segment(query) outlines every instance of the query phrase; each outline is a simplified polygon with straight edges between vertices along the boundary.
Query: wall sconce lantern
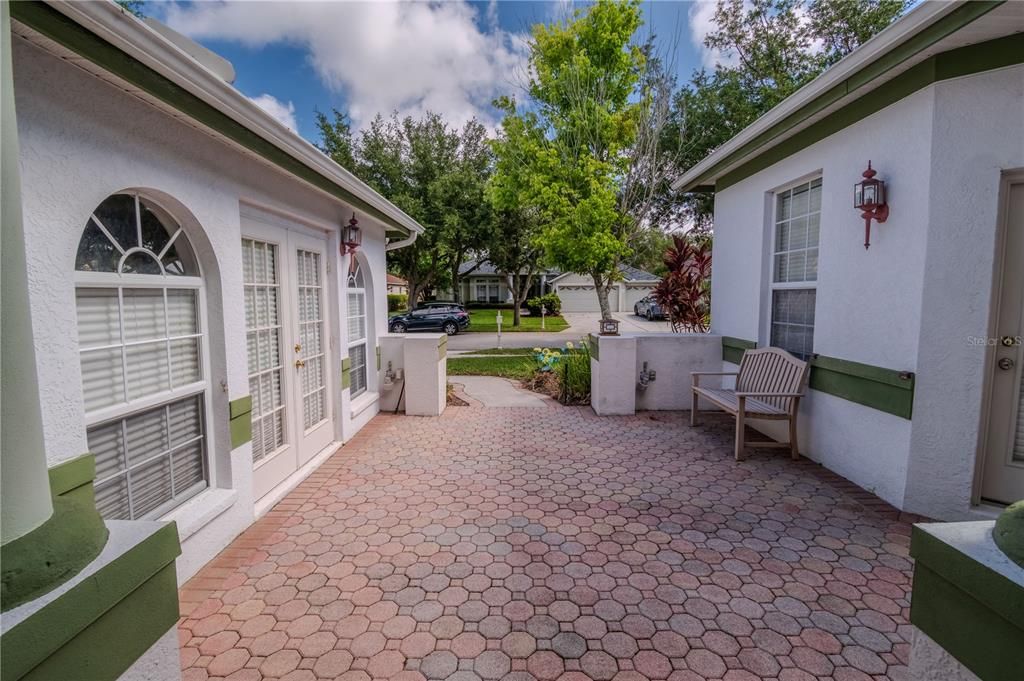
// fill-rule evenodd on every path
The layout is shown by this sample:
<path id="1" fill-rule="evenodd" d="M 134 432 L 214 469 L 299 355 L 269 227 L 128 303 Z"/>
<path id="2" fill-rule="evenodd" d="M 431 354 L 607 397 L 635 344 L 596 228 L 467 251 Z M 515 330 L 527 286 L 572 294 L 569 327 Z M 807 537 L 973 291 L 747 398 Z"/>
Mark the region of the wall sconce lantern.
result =
<path id="1" fill-rule="evenodd" d="M 861 211 L 861 216 L 865 221 L 865 249 L 869 249 L 871 221 L 875 219 L 879 224 L 886 222 L 889 212 L 886 197 L 886 189 L 884 181 L 875 178 L 876 173 L 869 160 L 867 169 L 862 173 L 864 179 L 855 185 L 854 192 L 854 207 Z"/>
<path id="2" fill-rule="evenodd" d="M 352 217 L 348 224 L 342 228 L 342 239 L 341 256 L 348 254 L 354 256 L 361 243 L 361 231 L 354 212 Z M 350 260 L 350 271 L 354 271 L 356 260 L 353 256 Z"/>
<path id="3" fill-rule="evenodd" d="M 614 319 L 602 319 L 600 322 L 599 329 L 600 335 L 619 335 L 619 321 Z"/>

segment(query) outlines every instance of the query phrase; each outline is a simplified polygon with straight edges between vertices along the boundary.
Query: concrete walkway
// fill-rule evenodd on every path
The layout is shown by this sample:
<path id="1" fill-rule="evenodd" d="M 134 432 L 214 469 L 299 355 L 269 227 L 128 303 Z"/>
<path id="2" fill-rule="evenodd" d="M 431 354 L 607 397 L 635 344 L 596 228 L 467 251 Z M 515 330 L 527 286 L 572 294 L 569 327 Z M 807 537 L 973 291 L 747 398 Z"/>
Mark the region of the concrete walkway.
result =
<path id="1" fill-rule="evenodd" d="M 502 334 L 502 347 L 511 348 L 554 347 L 563 347 L 567 341 L 576 343 L 591 333 L 597 333 L 600 317 L 600 313 L 564 313 L 563 317 L 571 326 L 559 332 L 507 332 Z M 612 313 L 620 322 L 620 331 L 633 333 L 646 332 L 660 333 L 672 331 L 670 323 L 664 320 L 650 321 L 629 313 Z M 448 339 L 448 350 L 477 350 L 497 347 L 497 333 L 480 333 L 471 332 L 459 334 Z"/>
<path id="2" fill-rule="evenodd" d="M 483 407 L 547 407 L 552 404 L 552 400 L 536 393 L 521 388 L 512 381 L 504 378 L 487 376 L 451 376 L 449 382 L 461 386 L 465 395 L 480 403 Z"/>

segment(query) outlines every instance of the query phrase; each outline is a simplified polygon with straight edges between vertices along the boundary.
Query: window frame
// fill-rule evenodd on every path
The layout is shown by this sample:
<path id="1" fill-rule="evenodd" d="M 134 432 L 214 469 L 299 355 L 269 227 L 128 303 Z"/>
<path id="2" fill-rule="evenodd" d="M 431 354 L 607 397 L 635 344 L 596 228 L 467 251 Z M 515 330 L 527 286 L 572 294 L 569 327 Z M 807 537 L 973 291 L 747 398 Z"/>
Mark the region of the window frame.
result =
<path id="1" fill-rule="evenodd" d="M 349 369 L 350 373 L 350 400 L 369 393 L 369 337 L 370 333 L 368 300 L 365 277 L 362 271 L 362 264 L 356 259 L 354 268 L 346 278 L 346 331 L 352 320 L 350 300 L 353 295 L 362 297 L 362 314 L 356 316 L 362 319 L 363 336 L 354 340 L 348 335 L 346 348 L 348 357 L 351 361 Z M 364 347 L 364 362 L 359 368 L 363 373 L 363 388 L 357 392 L 352 389 L 352 377 L 357 369 L 351 350 L 361 345 Z M 357 273 L 362 280 L 362 286 L 353 285 L 356 280 Z"/>
<path id="2" fill-rule="evenodd" d="M 178 338 L 197 338 L 200 380 L 134 399 L 127 398 L 128 374 L 124 352 L 121 356 L 126 401 L 89 411 L 86 407 L 84 385 L 80 387 L 83 403 L 84 426 L 87 438 L 89 430 L 121 421 L 122 437 L 126 437 L 127 420 L 144 412 L 171 405 L 198 396 L 201 402 L 200 417 L 201 437 L 201 459 L 204 481 L 192 486 L 186 493 L 177 495 L 134 520 L 147 520 L 163 518 L 202 492 L 216 487 L 216 467 L 211 463 L 213 418 L 211 392 L 210 338 L 204 277 L 199 257 L 180 222 L 160 255 L 140 246 L 123 249 L 118 268 L 131 253 L 142 252 L 153 256 L 161 266 L 161 274 L 147 274 L 72 270 L 77 317 L 77 294 L 80 289 L 116 290 L 118 303 L 118 332 L 121 342 L 116 345 L 102 345 L 83 348 L 78 340 L 76 323 L 76 348 L 80 369 L 82 353 L 101 349 L 144 344 L 155 341 L 125 342 L 124 289 L 150 289 L 164 291 L 164 325 L 168 332 L 161 340 L 169 341 Z M 183 336 L 170 336 L 169 329 L 167 291 L 177 289 L 195 291 L 196 333 Z M 168 274 L 159 257 L 184 235 L 195 258 L 198 276 Z M 115 475 L 93 481 L 95 487 L 116 477 L 126 477 L 128 471 L 156 460 L 161 456 L 171 458 L 171 453 L 184 445 L 179 444 L 160 454 L 151 455 L 133 463 L 125 462 L 124 470 Z M 141 198 L 155 205 L 177 224 L 172 212 L 152 197 L 135 192 L 125 191 L 113 194 L 129 194 L 135 198 L 137 229 L 141 220 Z M 86 220 L 86 227 L 91 220 L 96 223 L 109 240 L 116 244 L 114 237 L 95 215 L 95 209 Z M 173 462 L 170 483 L 173 491 Z M 84 227 L 79 233 L 79 239 L 84 232 Z M 129 501 L 131 496 L 126 486 Z"/>
<path id="3" fill-rule="evenodd" d="M 777 187 L 768 193 L 768 204 L 766 212 L 768 221 L 767 268 L 766 335 L 767 345 L 779 347 L 797 356 L 792 350 L 775 345 L 775 325 L 774 316 L 776 291 L 810 291 L 814 293 L 816 312 L 818 280 L 818 266 L 815 267 L 814 279 L 799 281 L 776 281 L 776 255 L 795 252 L 794 249 L 777 250 L 779 229 L 782 222 L 779 218 L 779 199 L 780 195 L 806 185 L 810 194 L 814 183 L 818 181 L 821 192 L 822 204 L 824 200 L 824 183 L 822 173 L 817 172 Z M 821 218 L 823 205 L 819 206 L 816 211 L 809 210 L 799 217 L 806 217 L 818 213 L 818 240 L 815 248 L 820 255 Z M 815 313 L 815 323 L 808 325 L 811 330 L 811 350 L 801 359 L 808 360 L 814 355 L 814 334 L 817 318 Z M 794 218 L 792 212 L 785 222 L 791 223 Z M 807 251 L 806 247 L 795 251 Z"/>

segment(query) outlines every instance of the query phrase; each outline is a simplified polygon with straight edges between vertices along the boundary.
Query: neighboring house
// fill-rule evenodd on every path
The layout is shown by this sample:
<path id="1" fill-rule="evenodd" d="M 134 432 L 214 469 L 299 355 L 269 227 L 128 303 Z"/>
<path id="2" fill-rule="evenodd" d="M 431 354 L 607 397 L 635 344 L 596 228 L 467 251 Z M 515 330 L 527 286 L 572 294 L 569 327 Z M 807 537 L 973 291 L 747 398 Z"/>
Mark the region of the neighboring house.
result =
<path id="1" fill-rule="evenodd" d="M 511 275 L 500 272 L 489 262 L 483 259 L 474 259 L 460 265 L 460 300 L 466 303 L 496 303 L 501 304 L 512 303 Z M 542 295 L 550 290 L 549 281 L 558 274 L 557 270 L 546 269 L 535 273 L 528 297 Z M 436 300 L 455 300 L 455 292 L 449 289 L 437 291 Z"/>
<path id="2" fill-rule="evenodd" d="M 922 3 L 689 170 L 675 185 L 676 190 L 715 189 L 711 330 L 724 336 L 724 369 L 734 369 L 745 347 L 777 345 L 811 361 L 810 392 L 801 405 L 802 452 L 901 509 L 937 519 L 960 519 L 990 514 L 987 502 L 1006 503 L 1024 497 L 1024 397 L 1021 310 L 1024 281 L 1024 12 L 1021 3 Z M 887 186 L 890 213 L 885 224 L 872 223 L 870 248 L 865 250 L 865 221 L 853 206 L 854 188 L 869 161 Z"/>
<path id="3" fill-rule="evenodd" d="M 400 277 L 389 273 L 387 275 L 387 293 L 392 294 L 408 294 L 408 282 Z"/>
<path id="4" fill-rule="evenodd" d="M 23 651 L 13 664 L 30 664 L 36 652 L 50 656 L 44 675 L 55 678 L 108 678 L 108 671 L 150 649 L 155 656 L 170 649 L 173 661 L 150 665 L 169 672 L 177 670 L 175 556 L 179 583 L 187 579 L 366 424 L 378 411 L 378 338 L 387 331 L 385 251 L 411 243 L 423 227 L 224 82 L 224 63 L 194 45 L 193 54 L 113 3 L 4 3 L 4 55 L 3 164 L 4 424 L 4 600 L 8 600 L 8 562 L 20 555 L 36 556 L 30 568 L 43 581 L 52 554 L 27 548 L 42 517 L 49 537 L 74 536 L 77 550 L 90 545 L 93 529 L 104 561 L 130 561 L 87 587 L 80 608 L 74 591 L 64 594 L 57 624 L 16 627 L 25 617 L 44 617 L 48 611 L 4 613 L 5 679 L 10 651 Z M 76 640 L 78 653 L 59 656 L 64 641 L 116 603 L 95 638 Z M 341 230 L 355 214 L 363 240 L 355 256 L 341 255 Z M 59 630 L 60 640 L 19 642 L 21 633 Z M 15 381 L 25 417 L 8 419 Z M 77 529 L 62 534 L 51 526 L 66 519 Z M 45 464 L 55 497 L 51 516 Z M 107 523 L 89 524 L 96 508 Z M 55 565 L 76 558 L 60 551 Z M 59 512 L 73 495 L 74 511 Z M 159 678 L 142 669 L 133 678 Z"/>
<path id="5" fill-rule="evenodd" d="M 627 265 L 619 265 L 621 279 L 614 283 L 609 292 L 608 302 L 611 312 L 632 312 L 637 301 L 653 292 L 660 279 L 655 275 Z M 600 313 L 600 308 L 593 280 L 590 276 L 576 273 L 564 273 L 548 281 L 561 300 L 563 312 L 587 312 Z"/>

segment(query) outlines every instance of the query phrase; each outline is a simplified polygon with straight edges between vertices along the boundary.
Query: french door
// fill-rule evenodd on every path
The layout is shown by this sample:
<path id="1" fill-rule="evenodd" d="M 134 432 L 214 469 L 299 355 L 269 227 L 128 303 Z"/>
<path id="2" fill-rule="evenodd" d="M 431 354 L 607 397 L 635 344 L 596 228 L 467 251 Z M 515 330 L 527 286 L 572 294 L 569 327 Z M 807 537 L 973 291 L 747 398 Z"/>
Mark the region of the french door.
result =
<path id="1" fill-rule="evenodd" d="M 995 348 L 989 384 L 988 430 L 985 442 L 981 497 L 987 500 L 1008 504 L 1024 498 L 1024 341 L 1024 270 L 1020 265 L 1024 260 L 1024 173 L 1017 173 L 1004 179 L 1001 210 L 1001 226 L 1003 246 L 999 251 L 1003 259 L 997 279 Z"/>
<path id="2" fill-rule="evenodd" d="M 252 413 L 254 480 L 254 497 L 260 499 L 333 441 L 334 433 L 328 363 L 328 311 L 326 291 L 327 241 L 296 230 L 283 229 L 252 220 L 244 220 L 242 246 L 250 393 L 253 401 Z"/>

